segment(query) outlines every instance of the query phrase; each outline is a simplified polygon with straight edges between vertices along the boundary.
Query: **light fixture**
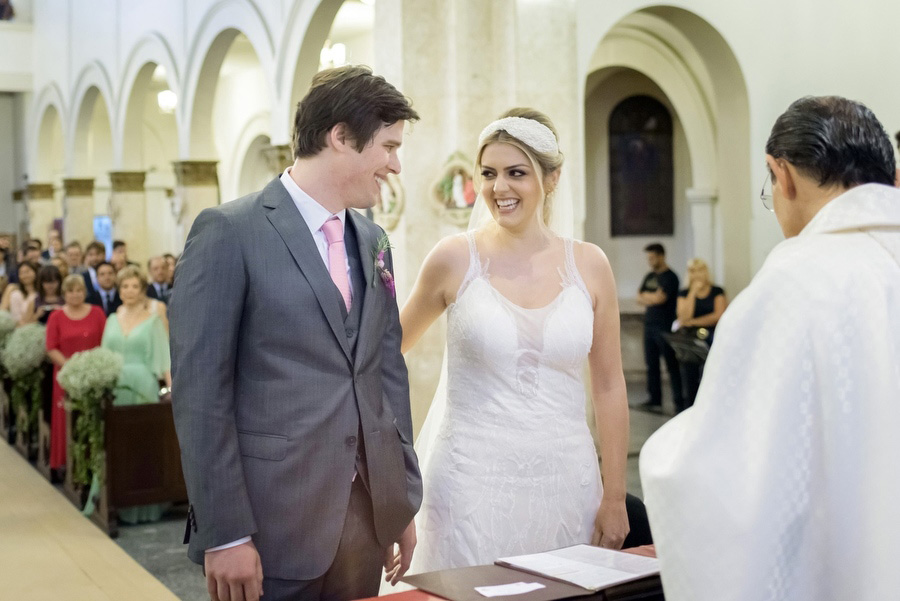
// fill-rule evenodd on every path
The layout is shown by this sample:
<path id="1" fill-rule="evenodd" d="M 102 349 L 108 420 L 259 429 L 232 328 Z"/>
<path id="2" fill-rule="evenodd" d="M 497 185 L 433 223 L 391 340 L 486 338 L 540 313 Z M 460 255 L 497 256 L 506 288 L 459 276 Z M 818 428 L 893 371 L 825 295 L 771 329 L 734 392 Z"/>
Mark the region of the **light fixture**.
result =
<path id="1" fill-rule="evenodd" d="M 347 48 L 345 44 L 341 43 L 331 44 L 330 40 L 327 40 L 320 53 L 320 69 L 336 67 L 340 67 L 348 64 L 347 57 Z"/>
<path id="2" fill-rule="evenodd" d="M 177 105 L 177 96 L 172 90 L 167 89 L 158 93 L 157 98 L 158 105 L 160 110 L 165 113 L 173 113 Z"/>

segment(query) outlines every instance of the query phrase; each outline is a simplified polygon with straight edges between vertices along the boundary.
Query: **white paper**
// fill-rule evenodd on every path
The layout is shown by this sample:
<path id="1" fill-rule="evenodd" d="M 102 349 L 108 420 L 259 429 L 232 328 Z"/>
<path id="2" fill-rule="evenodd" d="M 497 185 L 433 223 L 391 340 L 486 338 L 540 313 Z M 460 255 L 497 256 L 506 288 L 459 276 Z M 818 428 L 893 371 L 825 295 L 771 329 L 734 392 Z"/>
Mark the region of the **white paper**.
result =
<path id="1" fill-rule="evenodd" d="M 573 584 L 592 591 L 659 573 L 658 559 L 604 549 L 588 545 L 577 545 L 549 552 L 500 559 L 498 563 Z"/>
<path id="2" fill-rule="evenodd" d="M 536 583 L 517 582 L 516 583 L 492 586 L 474 587 L 477 592 L 486 597 L 493 597 L 518 595 L 545 588 L 544 584 Z"/>

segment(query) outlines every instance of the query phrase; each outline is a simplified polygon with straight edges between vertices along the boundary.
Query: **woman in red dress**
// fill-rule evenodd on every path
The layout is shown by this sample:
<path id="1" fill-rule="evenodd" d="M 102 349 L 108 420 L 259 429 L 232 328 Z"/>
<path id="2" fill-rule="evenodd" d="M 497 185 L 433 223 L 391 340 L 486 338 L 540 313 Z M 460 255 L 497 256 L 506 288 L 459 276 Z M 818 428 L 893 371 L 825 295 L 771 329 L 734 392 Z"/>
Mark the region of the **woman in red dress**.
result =
<path id="1" fill-rule="evenodd" d="M 58 371 L 73 354 L 100 346 L 106 319 L 102 308 L 85 303 L 86 291 L 84 279 L 79 275 L 68 275 L 63 282 L 62 289 L 65 302 L 61 310 L 52 311 L 48 320 L 46 330 L 46 346 L 50 360 L 54 363 L 51 421 L 51 432 L 49 465 L 51 469 L 58 470 L 66 465 L 66 444 L 65 411 L 63 404 L 64 392 L 57 381 Z"/>

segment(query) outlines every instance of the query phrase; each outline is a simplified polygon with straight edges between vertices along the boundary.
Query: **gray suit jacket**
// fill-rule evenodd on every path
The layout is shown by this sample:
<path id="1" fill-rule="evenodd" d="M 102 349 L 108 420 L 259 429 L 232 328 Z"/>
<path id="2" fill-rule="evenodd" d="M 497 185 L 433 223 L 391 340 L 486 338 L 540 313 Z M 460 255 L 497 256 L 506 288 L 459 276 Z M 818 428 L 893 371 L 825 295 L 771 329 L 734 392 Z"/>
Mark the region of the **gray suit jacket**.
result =
<path id="1" fill-rule="evenodd" d="M 413 449 L 407 371 L 400 349 L 401 333 L 397 304 L 375 273 L 373 252 L 382 229 L 354 211 L 346 212 L 355 227 L 366 284 L 355 354 L 350 351 L 340 306 L 341 298 L 319 254 L 307 226 L 282 183 L 276 178 L 262 191 L 202 212 L 195 220 L 177 268 L 177 283 L 169 302 L 174 412 L 192 513 L 189 557 L 202 564 L 205 550 L 251 535 L 260 553 L 265 576 L 283 579 L 312 579 L 324 574 L 336 554 L 354 475 L 359 433 L 363 433 L 369 485 L 378 540 L 386 547 L 395 541 L 419 508 L 422 492 L 421 476 Z"/>

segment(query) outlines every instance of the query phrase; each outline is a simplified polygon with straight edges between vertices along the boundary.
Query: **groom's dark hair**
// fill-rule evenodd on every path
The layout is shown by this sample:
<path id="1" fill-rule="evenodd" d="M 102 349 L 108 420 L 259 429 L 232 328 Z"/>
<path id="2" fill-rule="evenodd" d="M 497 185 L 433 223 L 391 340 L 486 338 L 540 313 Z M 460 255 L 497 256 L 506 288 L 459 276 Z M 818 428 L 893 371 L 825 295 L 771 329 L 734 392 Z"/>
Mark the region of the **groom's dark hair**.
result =
<path id="1" fill-rule="evenodd" d="M 382 77 L 374 75 L 369 67 L 358 65 L 323 70 L 314 76 L 310 90 L 298 104 L 295 115 L 293 139 L 293 151 L 295 159 L 314 156 L 326 146 L 326 135 L 336 124 L 344 123 L 356 149 L 360 152 L 370 143 L 380 128 L 401 121 L 416 121 L 419 117 L 408 99 Z"/>

